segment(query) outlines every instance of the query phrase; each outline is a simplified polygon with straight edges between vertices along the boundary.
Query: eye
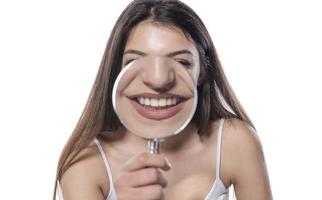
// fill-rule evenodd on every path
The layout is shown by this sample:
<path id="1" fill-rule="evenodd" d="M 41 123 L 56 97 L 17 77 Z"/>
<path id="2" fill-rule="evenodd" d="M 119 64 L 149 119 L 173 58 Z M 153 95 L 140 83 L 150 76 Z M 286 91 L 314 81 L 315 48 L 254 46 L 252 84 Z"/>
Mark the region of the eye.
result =
<path id="1" fill-rule="evenodd" d="M 184 60 L 178 60 L 178 62 L 188 68 L 192 66 L 192 63 L 190 61 Z"/>
<path id="2" fill-rule="evenodd" d="M 124 65 L 126 65 L 135 60 L 137 59 L 135 58 L 130 58 L 126 60 L 125 59 Z"/>

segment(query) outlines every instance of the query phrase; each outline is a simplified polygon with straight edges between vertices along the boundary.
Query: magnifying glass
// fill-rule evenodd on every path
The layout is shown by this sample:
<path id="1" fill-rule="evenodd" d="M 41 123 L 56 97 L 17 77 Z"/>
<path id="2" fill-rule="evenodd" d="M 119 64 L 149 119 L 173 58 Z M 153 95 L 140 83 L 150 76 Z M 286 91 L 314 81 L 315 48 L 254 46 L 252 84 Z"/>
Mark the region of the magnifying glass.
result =
<path id="1" fill-rule="evenodd" d="M 148 142 L 148 152 L 153 153 L 159 153 L 159 142 L 163 141 L 167 138 L 175 135 L 181 132 L 190 122 L 195 112 L 198 99 L 196 85 L 189 70 L 177 62 L 169 58 L 150 57 L 141 58 L 132 62 L 124 67 L 118 76 L 113 87 L 112 98 L 113 107 L 122 124 L 132 133 L 147 140 Z M 164 84 L 160 90 L 150 86 L 154 84 Z M 156 58 L 158 63 L 162 63 L 162 66 L 155 67 Z"/>

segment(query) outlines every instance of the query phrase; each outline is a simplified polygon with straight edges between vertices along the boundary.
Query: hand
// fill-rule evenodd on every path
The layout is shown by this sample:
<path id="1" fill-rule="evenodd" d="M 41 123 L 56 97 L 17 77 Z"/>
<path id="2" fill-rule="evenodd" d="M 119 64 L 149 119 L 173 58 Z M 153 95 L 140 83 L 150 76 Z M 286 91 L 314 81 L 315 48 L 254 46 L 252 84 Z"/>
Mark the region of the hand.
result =
<path id="1" fill-rule="evenodd" d="M 163 188 L 167 187 L 167 181 L 162 173 L 161 169 L 165 171 L 170 170 L 170 164 L 167 159 L 158 154 L 143 153 L 136 155 L 127 161 L 122 167 L 120 171 L 120 175 L 116 179 L 114 183 L 118 199 L 119 200 L 164 200 L 164 195 Z"/>

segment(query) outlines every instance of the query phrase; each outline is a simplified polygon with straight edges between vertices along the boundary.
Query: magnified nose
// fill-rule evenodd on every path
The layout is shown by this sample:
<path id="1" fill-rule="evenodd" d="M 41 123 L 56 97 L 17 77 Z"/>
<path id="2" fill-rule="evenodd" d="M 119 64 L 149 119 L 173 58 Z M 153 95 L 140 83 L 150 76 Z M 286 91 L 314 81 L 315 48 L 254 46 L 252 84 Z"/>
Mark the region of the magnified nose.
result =
<path id="1" fill-rule="evenodd" d="M 175 72 L 173 68 L 170 63 L 163 59 L 157 58 L 150 62 L 149 66 L 148 67 L 147 65 L 141 73 L 141 77 L 144 84 L 153 89 L 160 92 L 170 90 L 175 84 Z"/>

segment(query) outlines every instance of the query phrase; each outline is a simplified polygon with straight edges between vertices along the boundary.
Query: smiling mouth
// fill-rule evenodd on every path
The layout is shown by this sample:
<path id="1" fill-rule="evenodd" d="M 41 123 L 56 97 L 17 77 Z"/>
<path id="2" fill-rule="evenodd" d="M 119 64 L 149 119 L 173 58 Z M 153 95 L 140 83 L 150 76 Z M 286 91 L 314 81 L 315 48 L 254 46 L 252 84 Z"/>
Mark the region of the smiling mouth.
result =
<path id="1" fill-rule="evenodd" d="M 182 110 L 182 108 L 184 104 L 189 98 L 179 96 L 175 95 L 162 95 L 148 94 L 145 94 L 141 95 L 136 95 L 129 97 L 128 97 L 136 110 L 140 115 L 146 118 L 157 120 L 160 120 L 172 117 Z"/>

